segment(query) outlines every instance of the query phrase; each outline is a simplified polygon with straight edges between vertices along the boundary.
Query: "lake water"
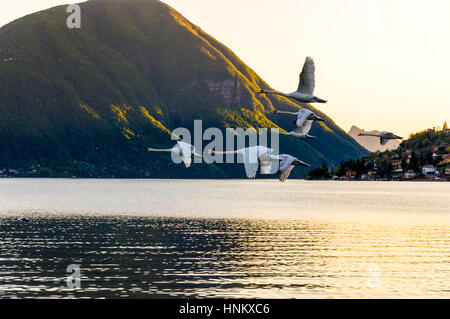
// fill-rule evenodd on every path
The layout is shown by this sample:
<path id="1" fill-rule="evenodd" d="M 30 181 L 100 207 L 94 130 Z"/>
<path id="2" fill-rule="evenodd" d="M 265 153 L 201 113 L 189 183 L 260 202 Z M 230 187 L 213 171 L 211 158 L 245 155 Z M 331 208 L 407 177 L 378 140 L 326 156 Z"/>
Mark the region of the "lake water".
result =
<path id="1" fill-rule="evenodd" d="M 450 183 L 410 182 L 321 182 L 289 180 L 285 183 L 269 180 L 99 180 L 55 179 L 0 179 L 0 298 L 71 297 L 87 298 L 114 297 L 151 298 L 174 297 L 313 298 L 450 298 Z M 79 264 L 81 273 L 80 289 L 67 288 L 67 266 Z M 30 222 L 15 221 L 18 216 L 29 216 Z"/>

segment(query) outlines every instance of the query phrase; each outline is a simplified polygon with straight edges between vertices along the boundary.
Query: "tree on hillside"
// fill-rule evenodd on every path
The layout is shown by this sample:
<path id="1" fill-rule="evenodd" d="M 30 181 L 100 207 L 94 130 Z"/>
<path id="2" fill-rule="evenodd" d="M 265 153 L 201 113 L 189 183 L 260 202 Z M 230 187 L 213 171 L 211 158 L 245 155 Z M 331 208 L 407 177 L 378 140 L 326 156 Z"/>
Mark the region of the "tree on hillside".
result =
<path id="1" fill-rule="evenodd" d="M 419 160 L 417 155 L 415 151 L 413 151 L 411 155 L 409 166 L 408 168 L 414 170 L 412 171 L 418 172 L 419 170 Z"/>
<path id="2" fill-rule="evenodd" d="M 426 163 L 426 158 L 423 152 L 420 154 L 419 161 L 419 166 L 423 166 L 426 165 L 427 161 Z"/>
<path id="3" fill-rule="evenodd" d="M 401 166 L 404 170 L 410 167 L 408 167 L 408 162 L 406 157 L 403 157 L 401 161 Z"/>
<path id="4" fill-rule="evenodd" d="M 324 162 L 321 168 L 316 168 L 318 169 L 313 170 L 308 174 L 307 178 L 310 179 L 327 179 L 331 178 L 331 175 L 325 162 Z"/>
<path id="5" fill-rule="evenodd" d="M 427 152 L 425 157 L 426 163 L 427 164 L 429 164 L 433 162 L 433 157 L 431 152 Z"/>
<path id="6" fill-rule="evenodd" d="M 380 164 L 380 168 L 379 168 L 378 172 L 381 177 L 390 178 L 392 177 L 392 172 L 393 168 L 390 160 L 388 158 L 387 160 L 383 160 Z"/>

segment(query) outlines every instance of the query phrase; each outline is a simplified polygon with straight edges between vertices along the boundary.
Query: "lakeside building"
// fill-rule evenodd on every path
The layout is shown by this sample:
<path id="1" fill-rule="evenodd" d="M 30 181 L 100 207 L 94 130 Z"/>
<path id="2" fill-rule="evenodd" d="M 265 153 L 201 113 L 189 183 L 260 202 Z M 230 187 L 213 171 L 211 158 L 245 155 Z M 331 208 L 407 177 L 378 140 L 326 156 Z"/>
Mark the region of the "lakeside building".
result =
<path id="1" fill-rule="evenodd" d="M 409 170 L 404 174 L 404 178 L 407 179 L 412 179 L 416 177 L 416 173 L 412 170 L 411 169 Z"/>
<path id="2" fill-rule="evenodd" d="M 392 170 L 392 180 L 400 180 L 403 176 L 403 169 L 402 171 L 401 166 L 400 164 L 399 168 Z"/>
<path id="3" fill-rule="evenodd" d="M 368 172 L 368 176 L 376 176 L 377 174 L 378 173 L 374 170 L 369 170 Z"/>
<path id="4" fill-rule="evenodd" d="M 431 175 L 436 173 L 436 168 L 432 165 L 424 165 L 422 168 L 422 174 L 427 175 Z"/>
<path id="5" fill-rule="evenodd" d="M 445 165 L 450 164 L 450 154 L 446 154 L 442 156 L 442 159 L 440 163 L 439 162 L 440 167 L 441 165 Z"/>
<path id="6" fill-rule="evenodd" d="M 357 172 L 352 170 L 347 170 L 345 174 L 347 180 L 348 179 L 355 179 L 357 175 Z"/>
<path id="7" fill-rule="evenodd" d="M 450 166 L 449 166 L 445 168 L 444 174 L 450 176 Z"/>
<path id="8" fill-rule="evenodd" d="M 396 160 L 392 160 L 391 163 L 392 167 L 394 171 L 398 171 L 398 170 L 402 171 L 402 160 L 400 159 Z"/>

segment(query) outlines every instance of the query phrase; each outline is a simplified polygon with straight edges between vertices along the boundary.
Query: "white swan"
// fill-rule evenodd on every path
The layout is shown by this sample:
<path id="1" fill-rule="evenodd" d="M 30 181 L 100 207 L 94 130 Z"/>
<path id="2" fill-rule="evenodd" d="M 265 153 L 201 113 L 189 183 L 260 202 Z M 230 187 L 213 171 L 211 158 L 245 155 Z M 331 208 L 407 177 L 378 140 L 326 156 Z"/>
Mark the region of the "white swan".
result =
<path id="1" fill-rule="evenodd" d="M 263 94 L 274 94 L 283 96 L 289 98 L 294 99 L 301 102 L 310 103 L 316 102 L 321 103 L 326 103 L 327 101 L 313 95 L 315 87 L 315 65 L 313 60 L 311 57 L 307 57 L 304 64 L 302 71 L 299 77 L 300 78 L 298 87 L 297 91 L 288 94 L 276 91 L 272 91 L 263 89 L 258 93 Z"/>
<path id="2" fill-rule="evenodd" d="M 290 174 L 292 170 L 295 166 L 299 166 L 310 167 L 310 165 L 290 155 L 286 154 L 282 154 L 278 156 L 280 161 L 279 174 L 279 175 L 278 179 L 282 182 L 286 181 Z"/>
<path id="3" fill-rule="evenodd" d="M 218 154 L 235 154 L 243 156 L 244 165 L 247 177 L 248 178 L 255 178 L 258 169 L 259 167 L 262 174 L 270 174 L 272 169 L 272 163 L 276 161 L 280 161 L 279 172 L 279 179 L 282 183 L 287 179 L 292 169 L 297 165 L 309 167 L 310 165 L 296 158 L 286 154 L 277 155 L 273 155 L 273 150 L 263 146 L 255 146 L 240 149 L 235 151 L 221 151 L 209 150 L 208 153 L 213 155 Z"/>
<path id="4" fill-rule="evenodd" d="M 244 148 L 234 151 L 221 151 L 209 150 L 206 152 L 212 155 L 219 154 L 227 155 L 232 154 L 236 154 L 243 157 L 243 160 L 247 178 L 255 178 L 259 166 L 262 174 L 269 174 L 271 171 L 272 165 L 272 160 L 279 160 L 272 155 L 273 150 L 264 146 L 255 146 L 253 147 L 248 147 Z"/>
<path id="5" fill-rule="evenodd" d="M 380 143 L 381 145 L 385 145 L 389 140 L 394 139 L 403 139 L 403 138 L 394 134 L 390 132 L 384 131 L 381 132 L 377 134 L 375 133 L 359 133 L 358 136 L 370 136 L 379 137 L 380 139 Z"/>
<path id="6" fill-rule="evenodd" d="M 178 156 L 181 156 L 184 163 L 187 168 L 190 167 L 192 159 L 193 156 L 201 158 L 202 156 L 197 153 L 196 154 L 195 147 L 192 145 L 181 141 L 177 141 L 177 143 L 173 148 L 169 149 L 161 149 L 147 148 L 147 151 L 156 152 L 169 152 Z"/>
<path id="7" fill-rule="evenodd" d="M 314 139 L 315 137 L 308 134 L 310 130 L 314 120 L 319 121 L 324 121 L 324 119 L 318 116 L 310 110 L 306 109 L 302 109 L 297 112 L 278 111 L 278 110 L 274 111 L 274 114 L 287 114 L 296 115 L 297 119 L 293 121 L 296 128 L 292 131 L 286 133 L 280 132 L 282 134 L 291 136 L 295 138 L 302 139 Z"/>

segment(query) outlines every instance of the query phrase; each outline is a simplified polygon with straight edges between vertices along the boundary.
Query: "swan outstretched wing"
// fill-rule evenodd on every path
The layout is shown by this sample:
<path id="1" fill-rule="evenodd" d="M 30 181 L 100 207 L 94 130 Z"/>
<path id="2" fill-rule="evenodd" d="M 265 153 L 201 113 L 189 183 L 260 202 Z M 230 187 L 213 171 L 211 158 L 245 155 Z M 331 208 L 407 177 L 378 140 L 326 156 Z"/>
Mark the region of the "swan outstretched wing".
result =
<path id="1" fill-rule="evenodd" d="M 251 179 L 256 177 L 256 175 L 258 168 L 258 163 L 253 163 L 246 161 L 245 160 L 244 165 L 247 177 Z"/>
<path id="2" fill-rule="evenodd" d="M 184 152 L 183 155 L 182 159 L 184 163 L 186 168 L 189 168 L 191 166 L 192 160 L 191 156 L 190 155 L 186 155 Z"/>
<path id="3" fill-rule="evenodd" d="M 299 79 L 300 77 L 299 85 L 297 91 L 303 93 L 311 95 L 313 95 L 313 94 L 315 87 L 315 65 L 313 60 L 311 57 L 307 57 L 304 64 L 302 71 L 300 74 Z"/>
<path id="4" fill-rule="evenodd" d="M 258 146 L 258 156 L 260 168 L 260 173 L 263 174 L 270 174 L 274 172 L 272 172 L 273 166 L 273 162 L 274 160 L 278 161 L 278 157 L 273 155 L 273 149 L 268 148 L 264 146 Z"/>
<path id="5" fill-rule="evenodd" d="M 258 149 L 254 147 L 248 147 L 250 148 L 245 148 L 242 153 L 244 165 L 247 177 L 248 178 L 255 178 L 259 165 L 258 153 Z"/>
<path id="6" fill-rule="evenodd" d="M 294 129 L 294 132 L 305 135 L 308 134 L 312 126 L 313 122 L 312 120 L 308 120 L 304 122 L 303 125 L 298 127 Z"/>
<path id="7" fill-rule="evenodd" d="M 309 134 L 309 132 L 311 129 L 313 122 L 312 120 L 309 120 L 305 121 L 305 122 L 303 126 L 304 134 Z"/>
<path id="8" fill-rule="evenodd" d="M 385 138 L 394 139 L 398 138 L 402 139 L 396 135 L 395 134 L 391 132 L 387 132 L 384 136 Z"/>
<path id="9" fill-rule="evenodd" d="M 314 113 L 312 111 L 305 109 L 303 109 L 298 112 L 298 114 L 297 119 L 295 123 L 297 127 L 302 126 L 305 121 L 313 117 Z"/>
<path id="10" fill-rule="evenodd" d="M 293 168 L 295 167 L 294 164 L 302 166 L 309 167 L 310 165 L 290 155 L 286 154 L 281 154 L 280 157 L 281 161 L 279 171 L 279 179 L 282 183 L 283 182 L 288 178 Z"/>
<path id="11" fill-rule="evenodd" d="M 296 158 L 290 155 L 284 154 L 281 155 L 280 156 L 281 161 L 280 166 L 280 171 L 285 170 L 290 166 L 292 165 L 292 164 L 296 159 Z"/>
<path id="12" fill-rule="evenodd" d="M 187 168 L 190 167 L 192 160 L 192 154 L 194 151 L 194 146 L 190 144 L 178 141 L 177 144 L 181 151 L 182 160 Z"/>
<path id="13" fill-rule="evenodd" d="M 282 183 L 283 182 L 288 178 L 291 172 L 294 167 L 295 166 L 291 164 L 297 159 L 289 155 L 283 154 L 284 155 L 280 155 L 281 161 L 279 171 L 279 179 Z"/>
<path id="14" fill-rule="evenodd" d="M 272 161 L 268 161 L 268 162 L 261 163 L 260 168 L 261 175 L 262 174 L 271 174 L 272 170 Z"/>
<path id="15" fill-rule="evenodd" d="M 279 177 L 278 177 L 281 182 L 285 182 L 288 178 L 291 172 L 294 167 L 292 164 L 291 166 L 290 166 L 286 169 L 282 171 L 280 169 Z"/>
<path id="16" fill-rule="evenodd" d="M 272 170 L 272 165 L 273 161 L 267 156 L 261 156 L 259 160 L 260 168 L 260 173 L 263 174 L 270 174 Z"/>

